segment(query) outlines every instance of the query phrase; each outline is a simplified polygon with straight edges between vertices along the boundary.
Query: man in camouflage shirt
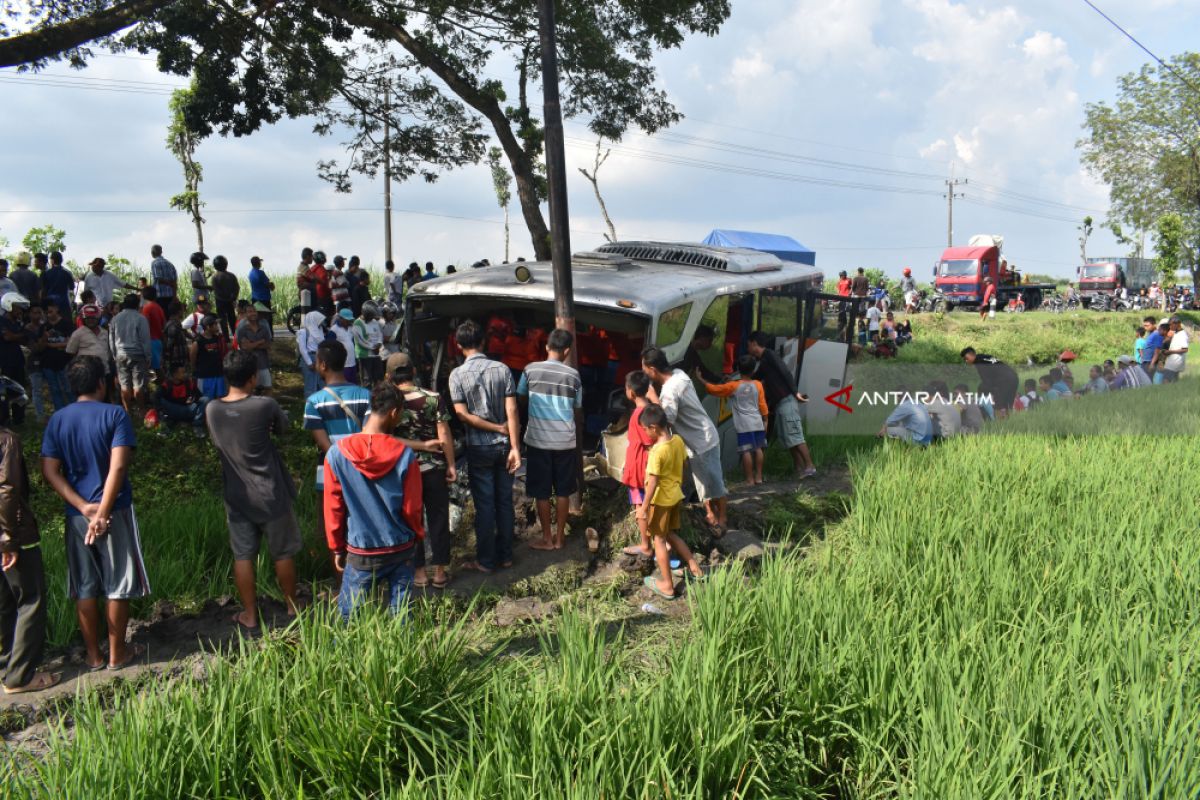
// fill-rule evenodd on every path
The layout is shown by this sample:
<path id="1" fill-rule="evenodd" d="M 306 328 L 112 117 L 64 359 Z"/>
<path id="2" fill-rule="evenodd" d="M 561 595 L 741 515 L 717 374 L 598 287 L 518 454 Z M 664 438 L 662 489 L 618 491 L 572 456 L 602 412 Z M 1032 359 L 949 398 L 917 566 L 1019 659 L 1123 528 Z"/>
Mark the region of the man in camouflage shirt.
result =
<path id="1" fill-rule="evenodd" d="M 427 577 L 425 542 L 420 542 L 414 555 L 415 587 L 431 585 L 438 589 L 444 588 L 448 581 L 446 570 L 450 558 L 449 487 L 456 479 L 454 444 L 449 424 L 452 417 L 447 403 L 438 393 L 416 387 L 414 369 L 407 354 L 397 353 L 388 358 L 386 366 L 387 379 L 393 383 L 403 396 L 404 412 L 395 433 L 402 439 L 421 442 L 440 441 L 441 451 L 418 452 L 423 492 L 423 506 L 426 517 L 426 538 L 431 550 L 430 564 L 434 572 L 432 579 Z"/>

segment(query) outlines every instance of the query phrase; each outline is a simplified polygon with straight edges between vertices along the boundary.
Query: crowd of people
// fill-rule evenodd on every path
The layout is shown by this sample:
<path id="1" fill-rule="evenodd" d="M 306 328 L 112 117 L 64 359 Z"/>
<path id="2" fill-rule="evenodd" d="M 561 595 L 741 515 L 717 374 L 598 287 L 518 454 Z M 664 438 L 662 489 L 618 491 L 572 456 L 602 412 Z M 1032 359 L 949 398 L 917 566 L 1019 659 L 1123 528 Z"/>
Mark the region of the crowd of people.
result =
<path id="1" fill-rule="evenodd" d="M 1078 357 L 1070 350 L 1062 350 L 1055 365 L 1037 378 L 1020 379 L 1016 371 L 996 357 L 966 347 L 959 353 L 964 362 L 975 367 L 979 377 L 978 390 L 972 391 L 962 382 L 951 390 L 944 381 L 933 381 L 916 392 L 901 386 L 902 400 L 888 417 L 878 435 L 922 445 L 964 434 L 979 433 L 986 420 L 1005 417 L 1012 412 L 1028 411 L 1046 403 L 1115 391 L 1177 382 L 1185 370 L 1190 337 L 1179 316 L 1157 319 L 1148 316 L 1133 330 L 1132 351 L 1089 367 L 1086 379 L 1075 377 L 1072 368 Z"/>
<path id="2" fill-rule="evenodd" d="M 153 285 L 130 287 L 95 261 L 78 310 L 46 281 L 2 297 L 6 352 L 41 354 L 34 366 L 4 372 L 11 382 L 35 373 L 44 379 L 54 406 L 42 435 L 41 477 L 64 501 L 68 591 L 76 607 L 87 670 L 120 670 L 142 653 L 126 640 L 130 601 L 151 594 L 150 573 L 143 558 L 129 469 L 136 443 L 133 420 L 147 407 L 146 384 L 158 382 L 157 412 L 210 438 L 222 464 L 224 504 L 240 608 L 231 622 L 250 632 L 259 626 L 254 562 L 265 544 L 290 615 L 301 610 L 294 559 L 304 540 L 293 506 L 299 491 L 275 442 L 289 423 L 271 388 L 269 304 L 242 303 L 226 278 L 229 263 L 217 257 L 211 280 L 194 275 L 195 309 L 185 319 L 172 266 L 154 247 Z M 382 584 L 393 611 L 402 608 L 412 587 L 444 588 L 450 580 L 450 489 L 464 463 L 474 507 L 475 553 L 461 568 L 488 574 L 514 564 L 514 478 L 524 464 L 525 493 L 535 504 L 542 536 L 528 545 L 538 551 L 564 548 L 570 497 L 580 489 L 576 446 L 587 386 L 602 369 L 567 365 L 581 338 L 594 348 L 597 332 L 556 330 L 519 335 L 526 359 L 515 369 L 506 333 L 500 353 L 491 353 L 498 326 L 465 320 L 454 330 L 452 368 L 444 392 L 420 387 L 415 361 L 397 345 L 393 318 L 375 319 L 373 300 L 357 308 L 335 276 L 354 272 L 336 259 L 323 284 L 308 268 L 303 277 L 313 303 L 297 342 L 306 387 L 303 422 L 316 447 L 317 536 L 328 545 L 338 579 L 337 606 L 347 618 Z M 631 550 L 656 560 L 646 586 L 662 597 L 674 597 L 673 555 L 695 579 L 704 574 L 678 533 L 686 463 L 707 523 L 719 534 L 728 521 L 718 428 L 702 406 L 697 386 L 732 401 L 738 447 L 748 484 L 761 482 L 767 430 L 773 429 L 804 478 L 814 474 L 798 407 L 807 401 L 765 334 L 751 334 L 733 381 L 702 368 L 697 353 L 711 347 L 711 331 L 700 329 L 680 370 L 657 348 L 643 349 L 620 373 L 632 411 L 627 431 L 630 455 L 623 475 L 642 537 Z M 15 433 L 0 428 L 0 474 L 8 491 L 0 496 L 0 547 L 5 575 L 0 587 L 0 659 L 6 693 L 36 691 L 54 684 L 60 676 L 36 672 L 45 643 L 45 578 L 21 445 Z M 460 460 L 451 426 L 457 423 L 466 435 Z M 312 252 L 310 268 L 324 267 L 323 254 Z M 14 405 L 4 423 L 19 423 Z"/>

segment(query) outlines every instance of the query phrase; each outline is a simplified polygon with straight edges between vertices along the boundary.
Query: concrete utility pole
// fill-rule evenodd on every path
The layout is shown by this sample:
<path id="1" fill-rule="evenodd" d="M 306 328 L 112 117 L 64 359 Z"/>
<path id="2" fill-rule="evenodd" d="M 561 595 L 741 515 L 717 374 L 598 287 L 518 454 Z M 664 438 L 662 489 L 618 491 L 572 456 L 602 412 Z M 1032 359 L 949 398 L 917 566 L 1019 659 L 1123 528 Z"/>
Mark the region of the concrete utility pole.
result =
<path id="1" fill-rule="evenodd" d="M 392 261 L 392 228 L 391 195 L 390 137 L 390 86 L 385 84 L 384 91 L 384 203 L 385 218 L 384 223 L 385 247 L 385 261 Z"/>
<path id="2" fill-rule="evenodd" d="M 965 185 L 969 183 L 968 179 L 953 179 L 953 170 L 951 180 L 944 181 L 948 189 L 946 195 L 948 202 L 948 216 L 947 247 L 954 247 L 953 234 L 953 204 L 955 199 L 962 199 L 965 195 L 962 193 L 955 193 L 955 188 L 961 185 Z"/>
<path id="3" fill-rule="evenodd" d="M 556 327 L 575 333 L 572 278 L 570 259 L 569 217 L 566 176 L 564 135 L 559 95 L 559 83 L 556 45 L 554 0 L 539 0 L 540 38 L 543 78 L 545 147 L 549 196 L 550 227 L 555 303 Z M 572 348 L 569 360 L 573 366 L 576 362 L 576 348 Z"/>

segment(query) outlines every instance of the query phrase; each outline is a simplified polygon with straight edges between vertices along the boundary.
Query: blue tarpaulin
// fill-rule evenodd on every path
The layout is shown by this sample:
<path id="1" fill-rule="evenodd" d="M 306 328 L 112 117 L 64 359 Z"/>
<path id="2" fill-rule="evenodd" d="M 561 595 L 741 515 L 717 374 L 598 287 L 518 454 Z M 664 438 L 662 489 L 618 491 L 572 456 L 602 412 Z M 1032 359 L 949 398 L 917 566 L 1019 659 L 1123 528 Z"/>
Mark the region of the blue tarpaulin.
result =
<path id="1" fill-rule="evenodd" d="M 712 231 L 704 241 L 704 244 L 727 247 L 747 248 L 773 254 L 782 260 L 806 264 L 815 266 L 815 252 L 788 236 L 754 232 L 716 229 Z"/>

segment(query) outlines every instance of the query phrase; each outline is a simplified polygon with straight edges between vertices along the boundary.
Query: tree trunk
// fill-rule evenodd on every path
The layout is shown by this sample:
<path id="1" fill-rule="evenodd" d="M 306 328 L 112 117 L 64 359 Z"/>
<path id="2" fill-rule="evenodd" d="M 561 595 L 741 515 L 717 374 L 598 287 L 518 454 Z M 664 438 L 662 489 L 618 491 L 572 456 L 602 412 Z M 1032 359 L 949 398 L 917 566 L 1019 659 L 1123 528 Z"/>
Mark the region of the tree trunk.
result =
<path id="1" fill-rule="evenodd" d="M 369 14 L 352 10 L 336 0 L 314 0 L 314 4 L 323 11 L 354 26 L 369 29 L 394 40 L 410 54 L 416 61 L 439 77 L 450 90 L 489 121 L 509 162 L 516 185 L 523 218 L 530 235 L 536 261 L 547 261 L 551 259 L 549 229 L 542 213 L 536 189 L 536 175 L 533 163 L 521 146 L 500 104 L 494 97 L 484 94 L 467 78 L 461 75 L 437 53 L 402 27 Z"/>
<path id="2" fill-rule="evenodd" d="M 505 236 L 504 251 L 504 260 L 506 264 L 510 261 L 510 235 L 509 212 L 508 204 L 506 203 L 504 207 L 504 232 Z"/>
<path id="3" fill-rule="evenodd" d="M 176 0 L 131 0 L 83 17 L 41 28 L 0 40 L 0 68 L 26 64 L 57 56 L 67 50 L 84 45 L 98 38 L 114 34 L 151 16 L 159 10 L 172 4 Z"/>
<path id="4" fill-rule="evenodd" d="M 192 208 L 193 221 L 196 229 L 198 248 L 198 252 L 204 252 L 203 221 L 204 221 L 200 215 L 198 206 Z"/>

